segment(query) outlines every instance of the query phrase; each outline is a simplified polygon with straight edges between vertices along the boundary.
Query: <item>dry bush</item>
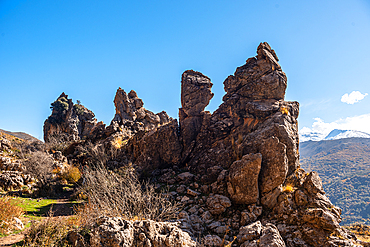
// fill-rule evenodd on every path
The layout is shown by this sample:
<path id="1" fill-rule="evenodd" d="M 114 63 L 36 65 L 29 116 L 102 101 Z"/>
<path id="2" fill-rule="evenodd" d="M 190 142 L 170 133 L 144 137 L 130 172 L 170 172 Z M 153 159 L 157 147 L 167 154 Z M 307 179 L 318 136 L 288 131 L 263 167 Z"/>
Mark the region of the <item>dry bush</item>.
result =
<path id="1" fill-rule="evenodd" d="M 77 147 L 79 148 L 78 152 L 87 154 L 89 158 L 89 162 L 93 164 L 100 164 L 106 166 L 109 162 L 110 161 L 117 159 L 120 155 L 120 150 L 116 148 L 112 145 L 105 144 L 94 144 L 90 142 L 87 142 L 83 147 L 81 146 Z"/>
<path id="2" fill-rule="evenodd" d="M 54 162 L 52 157 L 46 153 L 41 151 L 37 151 L 29 154 L 25 156 L 26 160 L 22 163 L 25 165 L 27 173 L 36 178 L 41 184 L 41 185 L 45 185 L 52 177 L 53 166 Z"/>
<path id="3" fill-rule="evenodd" d="M 56 151 L 60 151 L 62 152 L 67 149 L 70 144 L 74 141 L 72 137 L 69 135 L 65 133 L 61 132 L 56 132 L 48 136 L 48 140 L 46 140 L 46 143 L 47 149 Z"/>
<path id="4" fill-rule="evenodd" d="M 84 181 L 81 190 L 82 193 L 86 194 L 88 198 L 88 202 L 83 210 L 80 210 L 80 218 L 86 221 L 81 224 L 88 225 L 101 215 L 122 217 L 129 220 L 136 219 L 150 219 L 160 221 L 170 220 L 175 218 L 179 208 L 179 204 L 173 202 L 164 194 L 156 192 L 153 186 L 148 183 L 140 183 L 136 175 L 131 170 L 122 175 L 116 174 L 108 170 L 101 165 L 97 165 L 93 169 L 89 168 L 84 171 Z"/>
<path id="5" fill-rule="evenodd" d="M 11 225 L 14 218 L 15 217 L 19 217 L 24 213 L 23 209 L 17 206 L 12 203 L 11 198 L 7 196 L 0 198 L 0 233 L 5 234 Z"/>
<path id="6" fill-rule="evenodd" d="M 79 181 L 81 178 L 81 173 L 78 167 L 72 166 L 68 167 L 60 176 L 61 179 L 64 179 L 71 183 L 75 183 Z"/>
<path id="7" fill-rule="evenodd" d="M 69 246 L 67 239 L 68 232 L 74 228 L 73 223 L 61 217 L 55 218 L 50 217 L 40 222 L 33 222 L 25 238 L 23 246 L 31 247 L 46 246 Z"/>

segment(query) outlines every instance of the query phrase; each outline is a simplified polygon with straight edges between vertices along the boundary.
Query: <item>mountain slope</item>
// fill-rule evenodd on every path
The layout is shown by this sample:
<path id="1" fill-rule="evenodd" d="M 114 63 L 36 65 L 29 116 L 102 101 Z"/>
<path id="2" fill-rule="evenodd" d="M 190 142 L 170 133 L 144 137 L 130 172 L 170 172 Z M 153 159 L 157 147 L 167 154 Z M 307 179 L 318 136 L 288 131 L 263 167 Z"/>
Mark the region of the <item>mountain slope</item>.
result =
<path id="1" fill-rule="evenodd" d="M 342 208 L 343 225 L 356 222 L 361 222 L 370 223 L 370 138 L 345 138 L 347 139 L 327 140 L 317 142 L 311 141 L 300 143 L 301 164 L 302 168 L 308 171 L 314 170 L 318 172 L 323 181 L 323 185 L 326 192 L 331 201 L 336 205 Z"/>
<path id="2" fill-rule="evenodd" d="M 37 141 L 37 142 L 41 142 L 40 140 L 26 133 L 22 132 L 14 132 L 8 131 L 1 129 L 0 128 L 0 132 L 2 132 L 15 137 L 25 140 L 32 142 Z"/>
<path id="3" fill-rule="evenodd" d="M 356 137 L 361 138 L 370 138 L 370 134 L 361 131 L 353 130 L 345 130 L 335 129 L 333 130 L 328 134 L 324 132 L 314 132 L 307 128 L 303 128 L 299 134 L 301 143 L 302 142 L 312 141 L 331 140 Z"/>
<path id="4" fill-rule="evenodd" d="M 356 137 L 363 138 L 370 138 L 370 134 L 364 132 L 353 130 L 345 130 L 333 129 L 325 138 L 325 140 L 332 140 L 339 139 Z"/>

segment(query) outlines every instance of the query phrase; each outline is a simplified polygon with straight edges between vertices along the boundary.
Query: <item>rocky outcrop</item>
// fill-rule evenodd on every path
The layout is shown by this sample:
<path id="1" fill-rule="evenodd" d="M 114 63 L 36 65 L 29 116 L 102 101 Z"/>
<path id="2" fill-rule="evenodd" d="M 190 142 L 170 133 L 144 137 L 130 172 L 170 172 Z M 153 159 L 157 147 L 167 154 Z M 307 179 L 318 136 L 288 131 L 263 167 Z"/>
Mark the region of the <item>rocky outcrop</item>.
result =
<path id="1" fill-rule="evenodd" d="M 207 234 L 203 241 L 210 247 L 213 240 L 218 246 L 220 238 L 238 246 L 329 246 L 340 240 L 350 246 L 351 236 L 339 226 L 341 210 L 334 206 L 323 193 L 322 184 L 316 173 L 305 173 L 299 166 L 298 136 L 297 119 L 299 111 L 299 103 L 284 101 L 287 79 L 279 64 L 275 53 L 267 43 L 261 43 L 257 50 L 257 56 L 247 60 L 246 64 L 236 69 L 235 73 L 227 78 L 224 83 L 226 94 L 223 98 L 223 102 L 215 112 L 211 113 L 204 110 L 212 96 L 210 79 L 199 72 L 185 71 L 181 80 L 182 106 L 179 111 L 179 126 L 175 136 L 176 124 L 172 123 L 170 132 L 167 126 L 160 126 L 158 129 L 128 143 L 126 147 L 130 153 L 134 152 L 133 146 L 147 145 L 138 152 L 146 159 L 132 159 L 139 169 L 145 171 L 155 181 L 172 186 L 171 196 L 185 205 L 185 210 L 179 213 L 180 227 L 194 236 Z M 260 220 L 261 229 L 252 236 L 246 234 L 245 226 L 256 224 Z M 166 160 L 157 158 L 158 153 L 167 153 Z M 191 174 L 187 180 L 180 179 L 183 173 Z M 176 147 L 176 152 L 168 152 L 170 147 Z M 160 137 L 154 133 L 162 133 Z M 232 236 L 238 236 L 235 241 Z"/>
<path id="2" fill-rule="evenodd" d="M 113 142 L 118 138 L 121 142 L 125 142 L 138 133 L 146 132 L 157 129 L 160 126 L 165 125 L 173 120 L 163 111 L 156 114 L 148 110 L 143 107 L 143 101 L 137 96 L 136 92 L 132 90 L 127 94 L 123 89 L 119 88 L 114 99 L 114 103 L 116 108 L 116 113 L 110 125 L 106 126 L 103 122 L 98 122 L 95 118 L 95 114 L 79 103 L 75 105 L 65 92 L 61 94 L 56 101 L 51 104 L 52 113 L 44 123 L 44 138 L 45 142 L 59 142 L 74 141 L 83 139 L 95 142 L 103 140 Z"/>
<path id="3" fill-rule="evenodd" d="M 102 122 L 98 123 L 93 112 L 89 110 L 81 104 L 74 104 L 70 98 L 63 92 L 57 99 L 56 101 L 51 104 L 52 113 L 44 123 L 44 138 L 45 142 L 66 141 L 70 141 L 79 140 L 84 138 L 95 139 L 98 134 L 100 128 L 106 129 Z"/>
<path id="4" fill-rule="evenodd" d="M 132 90 L 127 94 L 123 89 L 119 88 L 116 93 L 114 101 L 116 112 L 115 116 L 112 121 L 111 126 L 115 126 L 122 129 L 119 130 L 125 135 L 127 135 L 127 139 L 137 133 L 141 131 L 148 131 L 153 130 L 162 125 L 169 123 L 172 119 L 163 111 L 159 113 L 155 114 L 148 110 L 143 107 L 144 104 L 142 100 L 138 97 L 136 92 Z"/>
<path id="5" fill-rule="evenodd" d="M 143 103 L 132 90 L 129 94 L 119 88 L 115 99 L 116 115 L 106 133 L 114 133 L 118 130 L 126 141 L 120 148 L 126 159 L 132 162 L 138 173 L 156 183 L 157 188 L 169 186 L 169 196 L 183 204 L 183 210 L 178 214 L 179 228 L 193 237 L 201 236 L 204 246 L 221 246 L 225 244 L 240 246 L 349 246 L 355 242 L 353 236 L 339 226 L 341 210 L 333 205 L 324 193 L 321 180 L 315 172 L 307 173 L 299 167 L 299 158 L 298 123 L 299 103 L 283 101 L 288 80 L 279 63 L 277 55 L 267 43 L 261 43 L 257 49 L 257 56 L 250 58 L 224 81 L 225 95 L 222 103 L 217 110 L 211 113 L 204 110 L 213 96 L 211 90 L 212 84 L 209 78 L 198 72 L 190 70 L 183 73 L 181 81 L 181 102 L 182 106 L 179 110 L 179 121 L 170 119 L 165 113 L 155 114 L 143 109 Z M 116 243 L 122 244 L 124 240 L 131 246 L 133 242 L 124 239 L 135 239 L 135 227 L 129 222 L 120 222 L 121 230 L 109 230 L 98 238 L 97 243 L 105 243 L 105 236 L 116 236 Z M 166 237 L 159 241 L 171 241 L 172 230 L 166 230 Z M 152 239 L 145 233 L 145 237 L 141 234 L 140 241 L 158 241 Z M 152 222 L 144 224 L 161 224 Z"/>
<path id="6" fill-rule="evenodd" d="M 113 247 L 117 246 L 138 247 L 152 246 L 183 247 L 196 247 L 196 242 L 192 240 L 188 234 L 177 227 L 176 223 L 162 222 L 157 222 L 149 220 L 132 221 L 124 220 L 121 218 L 116 218 L 102 217 L 99 218 L 95 227 L 91 232 L 90 243 L 88 246 L 98 246 Z"/>
<path id="7" fill-rule="evenodd" d="M 5 138 L 1 136 L 0 137 L 0 151 L 5 151 L 9 152 L 10 151 L 12 147 L 10 141 Z"/>
<path id="8" fill-rule="evenodd" d="M 240 228 L 239 233 L 237 237 L 240 244 L 244 247 L 250 246 L 250 247 L 254 246 L 265 247 L 284 247 L 286 246 L 276 226 L 272 224 L 268 223 L 264 227 L 259 220 L 255 222 L 247 226 L 245 226 Z"/>
<path id="9" fill-rule="evenodd" d="M 23 174 L 22 172 L 16 171 L 0 171 L 0 188 L 5 191 L 18 190 L 22 189 L 23 185 L 24 186 L 28 187 L 25 189 L 31 188 L 33 183 L 35 182 L 34 178 L 27 174 Z"/>
<path id="10" fill-rule="evenodd" d="M 183 73 L 181 83 L 181 100 L 182 108 L 179 109 L 179 113 L 181 137 L 181 142 L 183 147 L 182 160 L 185 161 L 194 148 L 195 142 L 196 137 L 201 129 L 205 107 L 208 105 L 214 94 L 211 91 L 212 84 L 209 78 L 198 72 L 192 70 L 188 70 Z"/>
<path id="11" fill-rule="evenodd" d="M 248 59 L 245 64 L 237 69 L 234 75 L 229 76 L 224 83 L 224 88 L 227 93 L 224 97 L 224 101 L 230 98 L 234 95 L 237 94 L 244 97 L 255 100 L 272 99 L 279 100 L 283 100 L 285 95 L 285 90 L 287 86 L 287 78 L 285 74 L 278 63 L 279 60 L 274 50 L 270 47 L 268 43 L 264 42 L 257 47 L 257 56 Z"/>

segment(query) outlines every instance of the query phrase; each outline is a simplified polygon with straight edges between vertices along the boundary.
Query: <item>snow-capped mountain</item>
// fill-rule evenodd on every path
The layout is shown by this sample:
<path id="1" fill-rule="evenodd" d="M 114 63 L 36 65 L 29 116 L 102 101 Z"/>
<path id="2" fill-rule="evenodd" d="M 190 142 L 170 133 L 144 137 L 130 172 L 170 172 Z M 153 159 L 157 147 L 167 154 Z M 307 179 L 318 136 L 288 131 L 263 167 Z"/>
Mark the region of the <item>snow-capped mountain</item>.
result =
<path id="1" fill-rule="evenodd" d="M 319 141 L 324 139 L 325 138 L 325 134 L 324 134 L 317 132 L 304 132 L 299 134 L 300 142 L 311 141 Z"/>
<path id="2" fill-rule="evenodd" d="M 323 139 L 326 140 L 330 140 L 348 138 L 354 137 L 365 138 L 370 138 L 370 134 L 364 132 L 353 130 L 344 130 L 334 129 Z"/>
<path id="3" fill-rule="evenodd" d="M 364 132 L 353 130 L 345 130 L 333 129 L 329 134 L 317 132 L 303 131 L 299 134 L 300 138 L 300 142 L 311 141 L 331 140 L 347 138 L 355 137 L 362 138 L 370 138 L 370 134 Z"/>

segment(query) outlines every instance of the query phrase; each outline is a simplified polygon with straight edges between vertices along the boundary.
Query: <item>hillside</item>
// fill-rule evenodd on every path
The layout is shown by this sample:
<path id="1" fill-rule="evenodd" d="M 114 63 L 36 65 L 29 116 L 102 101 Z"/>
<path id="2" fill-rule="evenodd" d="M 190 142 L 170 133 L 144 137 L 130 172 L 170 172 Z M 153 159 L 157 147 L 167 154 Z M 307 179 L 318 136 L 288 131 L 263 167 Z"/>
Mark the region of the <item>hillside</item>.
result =
<path id="1" fill-rule="evenodd" d="M 354 222 L 370 223 L 370 138 L 347 138 L 346 139 L 330 140 L 315 142 L 314 141 L 302 142 L 300 146 L 301 162 L 302 168 L 308 171 L 317 171 L 322 179 L 324 188 L 331 201 L 342 209 L 343 224 L 356 223 Z"/>
<path id="2" fill-rule="evenodd" d="M 22 132 L 14 132 L 8 131 L 1 129 L 0 128 L 0 132 L 5 133 L 12 136 L 25 140 L 32 142 L 36 141 L 41 142 L 40 140 L 26 133 Z"/>

